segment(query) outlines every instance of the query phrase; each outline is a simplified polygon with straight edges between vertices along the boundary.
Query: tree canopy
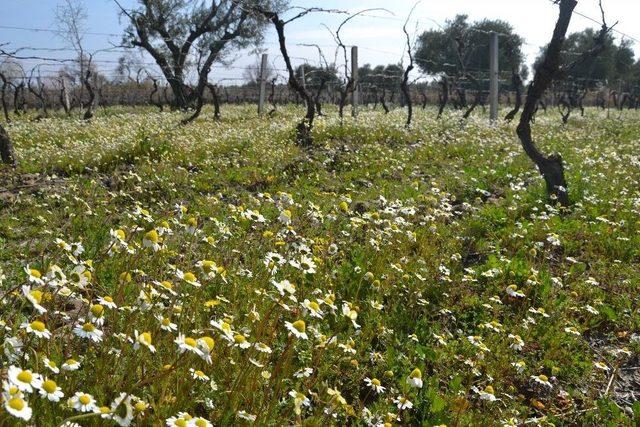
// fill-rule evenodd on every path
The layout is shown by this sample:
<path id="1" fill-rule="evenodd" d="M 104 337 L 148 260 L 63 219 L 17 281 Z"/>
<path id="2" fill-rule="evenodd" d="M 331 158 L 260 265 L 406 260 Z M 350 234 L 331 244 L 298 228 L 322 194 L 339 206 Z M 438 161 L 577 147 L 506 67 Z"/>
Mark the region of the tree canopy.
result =
<path id="1" fill-rule="evenodd" d="M 519 71 L 523 64 L 523 54 L 521 49 L 523 42 L 523 38 L 516 34 L 512 26 L 505 21 L 485 19 L 476 22 L 470 23 L 467 15 L 457 15 L 454 19 L 448 20 L 442 29 L 425 31 L 418 37 L 415 52 L 415 61 L 422 72 L 433 75 L 441 73 L 454 74 L 460 74 L 466 71 L 489 71 L 489 47 L 491 32 L 496 32 L 500 34 L 499 53 L 499 62 L 503 68 Z"/>
<path id="2" fill-rule="evenodd" d="M 622 39 L 618 44 L 610 32 L 606 37 L 602 52 L 597 56 L 591 56 L 572 67 L 565 77 L 578 81 L 589 87 L 594 87 L 600 84 L 616 82 L 618 79 L 628 81 L 637 80 L 637 72 L 639 68 L 634 59 L 634 54 L 631 41 Z M 579 32 L 572 33 L 566 38 L 561 55 L 561 61 L 563 65 L 573 62 L 579 55 L 592 49 L 596 42 L 597 32 L 590 28 Z M 544 52 L 543 51 L 536 61 L 534 67 L 538 67 Z"/>

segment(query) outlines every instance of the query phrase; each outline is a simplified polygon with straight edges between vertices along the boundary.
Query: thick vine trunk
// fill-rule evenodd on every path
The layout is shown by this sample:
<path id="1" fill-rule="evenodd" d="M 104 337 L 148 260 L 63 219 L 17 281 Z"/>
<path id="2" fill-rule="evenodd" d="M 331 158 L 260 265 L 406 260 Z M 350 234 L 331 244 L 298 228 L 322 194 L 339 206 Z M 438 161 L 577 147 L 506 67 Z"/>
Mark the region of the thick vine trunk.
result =
<path id="1" fill-rule="evenodd" d="M 512 74 L 512 83 L 515 89 L 515 103 L 514 107 L 505 117 L 505 121 L 510 122 L 514 119 L 516 115 L 519 111 L 522 105 L 522 88 L 523 84 L 521 76 L 518 72 L 514 71 Z"/>
<path id="2" fill-rule="evenodd" d="M 547 192 L 551 198 L 555 198 L 563 206 L 569 206 L 569 201 L 567 184 L 564 174 L 564 168 L 562 157 L 558 154 L 553 154 L 547 157 L 538 150 L 533 141 L 531 129 L 531 121 L 535 113 L 536 107 L 543 94 L 551 84 L 555 76 L 559 73 L 561 52 L 573 11 L 577 4 L 577 0 L 561 0 L 559 17 L 542 63 L 538 67 L 533 80 L 529 87 L 526 100 L 517 130 L 517 134 L 528 157 L 536 164 L 546 183 Z"/>
<path id="3" fill-rule="evenodd" d="M 12 143 L 8 134 L 2 125 L 0 125 L 0 158 L 3 164 L 14 166 L 16 165 L 16 159 L 15 154 Z"/>
<path id="4" fill-rule="evenodd" d="M 447 77 L 443 76 L 440 83 L 441 85 L 442 91 L 439 97 L 439 108 L 437 118 L 440 118 L 447 104 L 449 97 L 449 85 Z"/>

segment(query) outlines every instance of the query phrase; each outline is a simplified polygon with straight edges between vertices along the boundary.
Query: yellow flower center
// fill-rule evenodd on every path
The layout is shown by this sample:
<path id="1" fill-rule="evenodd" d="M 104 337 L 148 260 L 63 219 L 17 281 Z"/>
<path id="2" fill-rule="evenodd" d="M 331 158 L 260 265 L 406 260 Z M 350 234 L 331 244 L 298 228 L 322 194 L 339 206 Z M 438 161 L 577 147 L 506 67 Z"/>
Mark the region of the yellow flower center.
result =
<path id="1" fill-rule="evenodd" d="M 293 321 L 292 325 L 298 332 L 303 333 L 305 332 L 306 328 L 305 322 L 302 320 L 298 320 L 294 322 Z"/>
<path id="2" fill-rule="evenodd" d="M 117 229 L 115 232 L 116 235 L 119 239 L 124 240 L 126 236 L 124 231 L 121 229 Z"/>
<path id="3" fill-rule="evenodd" d="M 238 334 L 234 336 L 234 341 L 239 344 L 245 343 L 246 339 L 242 334 Z"/>
<path id="4" fill-rule="evenodd" d="M 207 422 L 206 421 L 202 419 L 199 419 L 195 421 L 195 425 L 198 427 L 203 427 L 207 426 Z"/>
<path id="5" fill-rule="evenodd" d="M 17 375 L 17 379 L 21 382 L 26 383 L 31 383 L 32 379 L 33 381 L 33 376 L 31 372 L 27 370 L 26 371 L 22 371 Z"/>
<path id="6" fill-rule="evenodd" d="M 197 347 L 197 343 L 196 340 L 190 337 L 186 337 L 184 340 L 184 343 L 189 346 L 192 347 Z"/>
<path id="7" fill-rule="evenodd" d="M 40 277 L 42 276 L 40 271 L 36 269 L 30 269 L 29 271 L 30 275 L 38 279 L 42 278 Z"/>
<path id="8" fill-rule="evenodd" d="M 57 384 L 52 380 L 46 380 L 43 384 L 42 386 L 44 390 L 48 393 L 52 393 L 56 391 L 57 387 Z"/>
<path id="9" fill-rule="evenodd" d="M 26 406 L 25 402 L 22 398 L 16 397 L 14 397 L 8 401 L 8 406 L 13 409 L 17 411 L 22 411 L 25 406 Z"/>
<path id="10" fill-rule="evenodd" d="M 91 401 L 91 397 L 85 394 L 79 397 L 79 402 L 83 405 L 88 405 Z"/>
<path id="11" fill-rule="evenodd" d="M 196 281 L 196 277 L 193 273 L 189 272 L 186 272 L 183 277 L 185 281 L 190 282 L 194 282 Z"/>
<path id="12" fill-rule="evenodd" d="M 172 283 L 168 281 L 162 281 L 160 285 L 167 289 L 172 289 L 173 287 Z"/>
<path id="13" fill-rule="evenodd" d="M 309 303 L 309 307 L 314 311 L 318 311 L 320 307 L 318 303 L 314 301 L 312 301 Z"/>
<path id="14" fill-rule="evenodd" d="M 113 298 L 109 296 L 105 296 L 104 298 L 103 296 L 103 300 L 107 302 L 111 303 L 113 302 Z"/>
<path id="15" fill-rule="evenodd" d="M 215 344 L 214 339 L 208 336 L 204 336 L 200 338 L 203 342 L 204 341 L 207 346 L 208 349 L 211 350 L 214 348 Z"/>
<path id="16" fill-rule="evenodd" d="M 143 333 L 139 335 L 139 341 L 144 344 L 148 346 L 152 344 L 152 338 L 150 333 L 148 332 L 143 332 Z"/>
<path id="17" fill-rule="evenodd" d="M 41 291 L 37 290 L 34 290 L 30 291 L 30 296 L 39 304 L 42 300 L 43 293 Z"/>
<path id="18" fill-rule="evenodd" d="M 152 229 L 145 234 L 145 238 L 151 242 L 154 243 L 158 243 L 159 241 L 159 236 L 156 230 L 154 229 Z"/>
<path id="19" fill-rule="evenodd" d="M 492 386 L 490 385 L 489 385 L 485 388 L 485 392 L 490 394 L 494 394 L 494 390 Z"/>
<path id="20" fill-rule="evenodd" d="M 410 376 L 411 378 L 415 378 L 420 379 L 422 378 L 422 374 L 420 370 L 421 369 L 416 368 L 411 372 Z"/>
<path id="21" fill-rule="evenodd" d="M 64 362 L 68 365 L 73 366 L 77 364 L 77 363 L 78 362 L 73 359 L 69 359 Z"/>
<path id="22" fill-rule="evenodd" d="M 187 221 L 188 225 L 192 227 L 196 227 L 197 225 L 197 219 L 194 217 L 190 217 Z"/>
<path id="23" fill-rule="evenodd" d="M 194 370 L 194 374 L 199 377 L 203 377 L 205 376 L 204 372 L 200 370 L 196 370 L 195 372 Z"/>
<path id="24" fill-rule="evenodd" d="M 165 326 L 169 326 L 171 322 L 171 319 L 167 317 L 164 317 L 162 321 L 162 325 Z"/>
<path id="25" fill-rule="evenodd" d="M 44 332 L 46 329 L 44 322 L 38 321 L 37 320 L 30 323 L 31 330 L 32 329 L 39 332 Z"/>
<path id="26" fill-rule="evenodd" d="M 95 326 L 91 323 L 85 323 L 82 327 L 83 331 L 88 332 L 92 332 L 95 330 Z"/>
<path id="27" fill-rule="evenodd" d="M 380 386 L 381 384 L 381 382 L 377 379 L 375 378 L 371 380 L 371 383 L 375 386 Z"/>
<path id="28" fill-rule="evenodd" d="M 100 413 L 102 414 L 106 414 L 110 413 L 110 408 L 105 406 L 103 406 L 99 408 Z"/>
<path id="29" fill-rule="evenodd" d="M 134 406 L 136 411 L 142 412 L 143 411 L 147 408 L 147 404 L 145 402 L 139 401 L 140 402 L 136 402 L 136 403 Z"/>
<path id="30" fill-rule="evenodd" d="M 202 262 L 202 267 L 205 272 L 209 272 L 212 271 L 215 266 L 215 262 L 209 260 L 205 260 L 203 261 Z"/>
<path id="31" fill-rule="evenodd" d="M 91 313 L 96 317 L 101 317 L 104 311 L 104 307 L 103 306 L 99 304 L 96 304 L 91 306 Z"/>
<path id="32" fill-rule="evenodd" d="M 548 377 L 545 375 L 540 375 L 539 378 L 541 381 L 546 382 L 548 381 Z"/>
<path id="33" fill-rule="evenodd" d="M 186 420 L 182 418 L 175 420 L 175 425 L 179 427 L 187 427 L 187 425 L 188 425 Z"/>

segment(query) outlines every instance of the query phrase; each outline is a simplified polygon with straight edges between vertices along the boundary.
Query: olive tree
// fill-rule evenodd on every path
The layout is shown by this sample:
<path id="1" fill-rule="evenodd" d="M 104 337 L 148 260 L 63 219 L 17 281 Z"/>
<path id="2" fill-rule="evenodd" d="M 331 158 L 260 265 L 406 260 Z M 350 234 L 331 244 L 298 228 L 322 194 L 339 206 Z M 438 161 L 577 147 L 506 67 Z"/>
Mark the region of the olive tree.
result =
<path id="1" fill-rule="evenodd" d="M 118 0 L 114 0 L 129 23 L 123 38 L 123 45 L 143 49 L 154 59 L 168 83 L 173 93 L 173 108 L 182 109 L 196 106 L 196 114 L 185 121 L 193 120 L 201 107 L 203 95 L 208 83 L 208 77 L 213 64 L 222 61 L 232 51 L 258 44 L 262 39 L 267 23 L 262 15 L 250 13 L 248 9 L 231 0 L 138 0 L 135 7 L 126 10 Z M 250 0 L 248 5 L 279 11 L 285 6 L 287 0 Z M 188 83 L 189 73 L 195 70 L 197 81 L 193 89 Z"/>

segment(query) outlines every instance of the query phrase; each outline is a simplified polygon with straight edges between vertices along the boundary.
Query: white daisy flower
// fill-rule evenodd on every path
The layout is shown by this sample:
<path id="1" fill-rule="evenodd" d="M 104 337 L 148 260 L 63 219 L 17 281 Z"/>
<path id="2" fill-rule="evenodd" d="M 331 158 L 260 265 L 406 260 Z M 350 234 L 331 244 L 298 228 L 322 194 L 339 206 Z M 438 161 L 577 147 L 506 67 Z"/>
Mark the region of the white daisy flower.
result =
<path id="1" fill-rule="evenodd" d="M 285 326 L 292 334 L 298 338 L 303 339 L 308 339 L 306 332 L 306 323 L 302 320 L 298 320 L 292 323 L 285 320 Z"/>
<path id="2" fill-rule="evenodd" d="M 58 402 L 64 395 L 59 386 L 53 380 L 47 379 L 42 382 L 42 384 L 39 390 L 39 394 L 43 397 L 47 398 L 50 401 L 54 402 Z"/>
<path id="3" fill-rule="evenodd" d="M 32 322 L 26 322 L 22 323 L 20 327 L 23 329 L 39 338 L 43 338 L 47 339 L 51 338 L 51 332 L 48 330 L 43 322 L 36 320 Z"/>
<path id="4" fill-rule="evenodd" d="M 372 388 L 374 392 L 379 394 L 384 392 L 386 390 L 384 386 L 382 386 L 380 381 L 376 378 L 371 379 L 367 377 L 367 378 L 364 379 L 364 381 L 367 385 L 368 386 Z"/>
<path id="5" fill-rule="evenodd" d="M 74 327 L 73 331 L 77 336 L 81 338 L 88 339 L 97 343 L 98 342 L 102 341 L 103 333 L 101 330 L 97 329 L 95 325 L 91 322 L 87 322 L 82 324 L 78 324 Z"/>
<path id="6" fill-rule="evenodd" d="M 81 392 L 76 392 L 68 401 L 69 406 L 78 411 L 83 412 L 92 412 L 96 410 L 97 406 L 95 400 L 93 396 L 89 394 Z"/>
<path id="7" fill-rule="evenodd" d="M 407 384 L 408 384 L 413 387 L 418 388 L 422 388 L 423 385 L 422 374 L 420 370 L 421 369 L 415 368 L 410 374 L 407 378 Z"/>
<path id="8" fill-rule="evenodd" d="M 23 294 L 27 299 L 40 314 L 44 314 L 47 310 L 39 304 L 43 301 L 42 300 L 43 294 L 41 290 L 35 289 L 32 290 L 29 285 L 23 285 L 22 290 Z"/>
<path id="9" fill-rule="evenodd" d="M 9 382 L 17 387 L 22 392 L 28 393 L 32 393 L 34 389 L 39 389 L 42 383 L 42 376 L 29 370 L 25 370 L 13 365 L 8 367 L 7 375 Z"/>

